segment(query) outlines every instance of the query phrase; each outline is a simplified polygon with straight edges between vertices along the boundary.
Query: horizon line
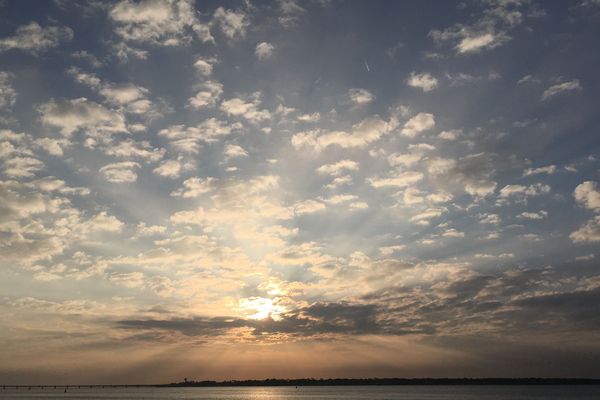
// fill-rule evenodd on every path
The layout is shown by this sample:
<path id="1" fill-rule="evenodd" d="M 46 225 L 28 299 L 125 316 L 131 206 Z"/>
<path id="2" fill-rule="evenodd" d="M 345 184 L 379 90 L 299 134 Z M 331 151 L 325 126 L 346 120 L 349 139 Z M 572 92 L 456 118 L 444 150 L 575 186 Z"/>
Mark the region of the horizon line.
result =
<path id="1" fill-rule="evenodd" d="M 7 388 L 123 388 L 134 387 L 163 387 L 167 388 L 178 387 L 219 387 L 254 386 L 328 386 L 395 385 L 489 385 L 504 384 L 527 385 L 561 385 L 594 384 L 600 385 L 600 378 L 572 378 L 522 377 L 518 378 L 496 377 L 476 378 L 472 377 L 450 378 L 385 378 L 374 377 L 370 378 L 274 378 L 256 379 L 204 380 L 185 380 L 180 382 L 162 383 L 149 383 L 145 384 L 135 383 L 116 384 L 112 383 L 84 384 L 77 383 L 73 384 L 1 384 L 3 391 Z"/>

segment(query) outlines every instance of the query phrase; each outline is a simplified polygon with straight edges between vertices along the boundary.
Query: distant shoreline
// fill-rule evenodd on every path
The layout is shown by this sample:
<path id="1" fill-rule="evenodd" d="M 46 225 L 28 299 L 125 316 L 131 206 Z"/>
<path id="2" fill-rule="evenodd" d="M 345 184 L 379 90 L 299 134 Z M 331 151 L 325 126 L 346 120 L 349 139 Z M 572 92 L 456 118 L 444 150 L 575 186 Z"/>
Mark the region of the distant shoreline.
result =
<path id="1" fill-rule="evenodd" d="M 373 378 L 355 379 L 334 378 L 330 379 L 281 379 L 247 380 L 213 381 L 209 380 L 201 381 L 190 381 L 162 384 L 43 384 L 26 385 L 22 384 L 0 384 L 0 390 L 5 389 L 36 388 L 40 389 L 49 388 L 137 388 L 145 387 L 166 388 L 197 387 L 275 387 L 326 386 L 478 386 L 523 385 L 535 386 L 540 385 L 600 385 L 600 379 L 574 378 Z"/>
<path id="2" fill-rule="evenodd" d="M 212 381 L 193 381 L 173 383 L 157 386 L 164 387 L 226 387 L 249 386 L 373 386 L 380 385 L 385 386 L 395 385 L 399 386 L 414 385 L 600 385 L 600 379 L 570 378 L 363 378 L 352 379 L 338 378 L 330 379 L 283 379 Z"/>

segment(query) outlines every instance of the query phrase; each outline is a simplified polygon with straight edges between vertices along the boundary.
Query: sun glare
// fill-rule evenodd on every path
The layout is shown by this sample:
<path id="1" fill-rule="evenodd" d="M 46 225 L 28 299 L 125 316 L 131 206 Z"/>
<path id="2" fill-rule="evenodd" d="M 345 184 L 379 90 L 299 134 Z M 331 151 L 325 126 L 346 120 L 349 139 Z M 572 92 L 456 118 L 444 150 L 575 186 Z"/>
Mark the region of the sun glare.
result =
<path id="1" fill-rule="evenodd" d="M 273 299 L 261 297 L 252 297 L 239 300 L 239 304 L 241 308 L 246 314 L 248 318 L 259 320 L 264 319 L 269 317 L 275 320 L 279 319 L 279 314 L 286 311 L 283 306 L 277 304 Z"/>

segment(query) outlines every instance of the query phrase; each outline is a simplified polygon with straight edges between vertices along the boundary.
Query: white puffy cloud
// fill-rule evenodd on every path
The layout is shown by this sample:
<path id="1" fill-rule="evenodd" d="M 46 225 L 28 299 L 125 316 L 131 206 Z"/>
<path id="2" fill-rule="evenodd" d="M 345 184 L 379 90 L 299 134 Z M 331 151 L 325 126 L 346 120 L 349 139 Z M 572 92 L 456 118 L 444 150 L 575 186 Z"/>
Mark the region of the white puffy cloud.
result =
<path id="1" fill-rule="evenodd" d="M 255 52 L 256 57 L 260 60 L 263 60 L 271 57 L 275 49 L 275 47 L 270 43 L 266 42 L 262 42 L 256 45 Z"/>
<path id="2" fill-rule="evenodd" d="M 145 97 L 148 92 L 148 90 L 142 87 L 137 86 L 132 84 L 123 84 L 119 85 L 107 85 L 101 89 L 100 89 L 99 93 L 112 103 L 117 104 L 126 104 Z"/>
<path id="3" fill-rule="evenodd" d="M 586 223 L 577 230 L 571 233 L 569 237 L 573 242 L 577 243 L 596 242 L 600 242 L 600 216 L 596 216 Z"/>
<path id="4" fill-rule="evenodd" d="M 129 83 L 123 83 L 119 84 L 107 82 L 103 82 L 99 77 L 94 74 L 87 73 L 76 67 L 71 67 L 66 71 L 74 78 L 76 82 L 84 84 L 88 86 L 105 98 L 110 105 L 116 107 L 124 106 L 124 111 L 135 114 L 143 114 L 146 116 L 159 116 L 159 112 L 155 109 L 154 104 L 147 98 L 150 92 L 146 88 Z"/>
<path id="5" fill-rule="evenodd" d="M 218 61 L 216 58 L 212 57 L 206 58 L 202 57 L 198 57 L 193 64 L 198 73 L 204 76 L 208 76 L 212 75 L 213 70 L 214 66 Z"/>
<path id="6" fill-rule="evenodd" d="M 115 183 L 122 183 L 135 182 L 137 179 L 137 175 L 136 170 L 142 166 L 139 163 L 130 161 L 123 161 L 125 162 L 120 162 L 108 164 L 100 168 L 99 172 L 102 173 L 107 181 Z"/>
<path id="7" fill-rule="evenodd" d="M 0 39 L 0 53 L 12 49 L 19 49 L 34 54 L 38 54 L 58 46 L 61 42 L 70 41 L 73 37 L 73 31 L 67 27 L 54 26 L 42 27 L 37 22 L 30 22 L 29 24 L 18 27 L 14 36 L 7 37 Z"/>
<path id="8" fill-rule="evenodd" d="M 422 211 L 415 215 L 410 218 L 410 222 L 419 225 L 429 225 L 431 219 L 437 218 L 441 216 L 447 212 L 447 209 L 443 207 L 431 207 Z"/>
<path id="9" fill-rule="evenodd" d="M 41 149 L 54 156 L 58 156 L 59 157 L 64 155 L 64 150 L 70 146 L 71 146 L 71 142 L 67 138 L 58 139 L 47 137 L 43 137 L 34 140 L 34 144 Z"/>
<path id="10" fill-rule="evenodd" d="M 238 145 L 232 144 L 227 144 L 225 148 L 223 153 L 224 155 L 227 159 L 231 158 L 242 157 L 247 157 L 248 153 L 245 149 Z"/>
<path id="11" fill-rule="evenodd" d="M 164 160 L 158 167 L 153 170 L 153 174 L 154 173 L 160 176 L 171 178 L 176 178 L 180 175 L 182 168 L 181 162 L 178 160 Z"/>
<path id="12" fill-rule="evenodd" d="M 233 39 L 237 37 L 245 38 L 247 27 L 249 26 L 249 22 L 245 13 L 240 10 L 235 11 L 218 7 L 215 11 L 213 16 L 214 20 L 221 30 L 229 39 Z"/>
<path id="13" fill-rule="evenodd" d="M 391 166 L 398 167 L 396 166 L 410 167 L 422 160 L 426 153 L 431 151 L 435 149 L 435 147 L 427 144 L 422 143 L 417 145 L 409 145 L 409 153 L 394 153 L 390 154 L 387 158 L 388 162 Z"/>
<path id="14" fill-rule="evenodd" d="M 4 161 L 3 166 L 3 172 L 7 177 L 15 178 L 32 177 L 37 171 L 41 170 L 44 166 L 43 162 L 33 157 L 21 156 L 10 158 Z"/>
<path id="15" fill-rule="evenodd" d="M 523 176 L 531 176 L 541 174 L 549 174 L 549 175 L 553 174 L 557 171 L 557 167 L 554 165 L 549 165 L 549 166 L 534 168 L 530 168 L 526 169 L 523 173 Z"/>
<path id="16" fill-rule="evenodd" d="M 456 43 L 455 48 L 457 54 L 463 54 L 478 53 L 484 50 L 488 50 L 493 49 L 505 43 L 510 39 L 504 31 L 496 31 L 491 27 L 487 26 L 471 27 L 458 24 L 443 31 L 437 30 L 430 31 L 429 36 L 433 38 L 435 42 L 441 42 L 452 41 Z"/>
<path id="17" fill-rule="evenodd" d="M 114 144 L 107 145 L 104 149 L 105 154 L 112 156 L 123 158 L 139 158 L 144 159 L 150 162 L 156 162 L 163 158 L 163 157 L 167 150 L 160 148 L 153 148 L 148 141 L 136 141 L 128 139 Z"/>
<path id="18" fill-rule="evenodd" d="M 485 49 L 491 49 L 498 46 L 506 41 L 506 37 L 501 34 L 497 34 L 492 32 L 486 32 L 484 33 L 475 33 L 465 34 L 460 40 L 456 47 L 458 53 L 475 53 Z"/>
<path id="19" fill-rule="evenodd" d="M 404 171 L 406 172 L 401 172 L 393 176 L 385 178 L 371 178 L 368 180 L 369 184 L 375 188 L 379 188 L 392 187 L 400 188 L 408 186 L 417 183 L 423 179 L 423 173 L 416 171 Z"/>
<path id="20" fill-rule="evenodd" d="M 429 73 L 422 73 L 418 74 L 412 71 L 407 80 L 407 84 L 412 87 L 419 88 L 423 90 L 424 92 L 428 92 L 434 89 L 438 86 L 438 80 Z"/>
<path id="21" fill-rule="evenodd" d="M 543 101 L 551 98 L 561 93 L 572 91 L 579 91 L 583 89 L 578 80 L 574 80 L 570 81 L 557 84 L 553 85 L 546 89 L 543 93 L 541 98 Z"/>
<path id="22" fill-rule="evenodd" d="M 350 160 L 342 160 L 331 164 L 326 164 L 321 166 L 316 170 L 320 174 L 324 174 L 328 175 L 337 176 L 341 175 L 345 171 L 355 171 L 359 169 L 359 165 L 357 162 Z"/>
<path id="23" fill-rule="evenodd" d="M 451 141 L 455 140 L 462 134 L 462 130 L 458 129 L 450 129 L 452 130 L 447 130 L 443 131 L 438 134 L 438 138 L 445 140 Z"/>
<path id="24" fill-rule="evenodd" d="M 41 117 L 42 122 L 47 125 L 58 127 L 63 135 L 68 136 L 79 130 L 85 130 L 87 134 L 104 133 L 126 132 L 125 119 L 121 113 L 111 110 L 99 104 L 84 98 L 69 100 L 56 100 L 52 99 L 38 107 Z"/>
<path id="25" fill-rule="evenodd" d="M 183 183 L 183 187 L 174 191 L 170 195 L 174 197 L 193 198 L 209 192 L 213 190 L 216 183 L 216 179 L 211 177 L 205 178 L 191 177 L 193 178 L 186 179 Z"/>
<path id="26" fill-rule="evenodd" d="M 405 124 L 401 130 L 401 134 L 406 136 L 412 138 L 419 134 L 423 132 L 431 129 L 435 127 L 435 119 L 433 114 L 421 112 L 409 119 Z"/>
<path id="27" fill-rule="evenodd" d="M 231 124 L 214 118 L 210 118 L 205 120 L 199 125 L 192 127 L 187 127 L 183 125 L 175 125 L 159 131 L 158 135 L 169 139 L 172 147 L 185 153 L 198 154 L 201 142 L 210 143 L 217 141 L 222 138 L 243 127 L 240 123 L 235 123 Z"/>
<path id="28" fill-rule="evenodd" d="M 221 110 L 227 114 L 230 115 L 243 117 L 250 122 L 255 123 L 259 123 L 263 121 L 271 119 L 271 113 L 265 109 L 258 109 L 260 101 L 257 95 L 253 98 L 246 100 L 239 98 L 233 98 L 222 102 L 220 106 Z"/>
<path id="29" fill-rule="evenodd" d="M 353 103 L 357 105 L 363 105 L 371 103 L 375 98 L 373 94 L 365 89 L 359 88 L 353 88 L 348 90 L 348 95 Z"/>
<path id="30" fill-rule="evenodd" d="M 476 4 L 484 7 L 479 16 L 470 24 L 458 23 L 444 30 L 433 30 L 428 34 L 436 43 L 449 42 L 455 43 L 455 50 L 457 54 L 470 54 L 492 49 L 502 45 L 510 40 L 509 32 L 524 22 L 526 18 L 534 18 L 545 14 L 531 1 L 500 1 L 488 1 Z"/>
<path id="31" fill-rule="evenodd" d="M 342 148 L 359 148 L 364 147 L 377 140 L 382 136 L 388 133 L 393 126 L 387 122 L 378 117 L 370 117 L 353 126 L 350 131 L 327 131 L 315 130 L 297 133 L 292 138 L 292 144 L 295 148 L 310 147 L 317 151 L 321 151 L 329 146 L 338 146 Z"/>
<path id="32" fill-rule="evenodd" d="M 548 185 L 538 183 L 531 185 L 527 186 L 521 185 L 507 185 L 502 188 L 499 193 L 500 197 L 507 198 L 507 197 L 518 196 L 531 197 L 549 193 L 551 189 Z"/>
<path id="33" fill-rule="evenodd" d="M 223 85 L 216 81 L 209 80 L 204 82 L 198 86 L 200 90 L 194 96 L 189 98 L 188 101 L 189 105 L 193 108 L 198 109 L 209 107 L 213 107 L 220 98 L 223 91 Z"/>
<path id="34" fill-rule="evenodd" d="M 300 215 L 309 214 L 324 210 L 326 206 L 324 203 L 317 201 L 309 199 L 295 203 L 293 207 L 294 212 L 296 215 Z"/>
<path id="35" fill-rule="evenodd" d="M 81 229 L 86 232 L 97 232 L 101 231 L 108 232 L 120 232 L 125 224 L 116 217 L 108 214 L 106 211 L 102 211 L 82 224 Z"/>
<path id="36" fill-rule="evenodd" d="M 463 237 L 465 236 L 464 232 L 459 231 L 454 228 L 452 228 L 445 230 L 441 235 L 442 237 L 453 238 Z"/>
<path id="37" fill-rule="evenodd" d="M 600 188 L 597 182 L 589 181 L 585 181 L 577 186 L 572 194 L 577 202 L 587 208 L 596 211 L 600 211 Z"/>
<path id="38" fill-rule="evenodd" d="M 125 40 L 150 43 L 155 45 L 170 46 L 185 45 L 190 43 L 193 38 L 193 33 L 203 42 L 213 41 L 208 25 L 201 23 L 197 17 L 194 2 L 190 0 L 142 0 L 138 2 L 123 0 L 114 5 L 108 14 L 116 26 L 114 31 Z"/>
<path id="39" fill-rule="evenodd" d="M 453 196 L 449 193 L 443 191 L 427 193 L 416 188 L 412 187 L 408 187 L 402 192 L 396 194 L 396 196 L 401 196 L 401 204 L 410 206 L 415 204 L 432 203 L 442 203 L 450 201 L 453 199 Z"/>
<path id="40" fill-rule="evenodd" d="M 296 119 L 299 121 L 304 122 L 317 122 L 320 118 L 321 116 L 319 112 L 313 112 L 315 113 L 308 114 L 304 114 L 298 115 Z"/>
<path id="41" fill-rule="evenodd" d="M 521 218 L 533 220 L 539 220 L 544 219 L 548 216 L 548 212 L 544 210 L 541 210 L 537 212 L 524 212 L 518 215 L 519 218 Z"/>
<path id="42" fill-rule="evenodd" d="M 166 226 L 156 225 L 148 225 L 144 222 L 140 222 L 137 226 L 136 235 L 138 237 L 143 237 L 152 236 L 165 233 L 167 228 Z"/>

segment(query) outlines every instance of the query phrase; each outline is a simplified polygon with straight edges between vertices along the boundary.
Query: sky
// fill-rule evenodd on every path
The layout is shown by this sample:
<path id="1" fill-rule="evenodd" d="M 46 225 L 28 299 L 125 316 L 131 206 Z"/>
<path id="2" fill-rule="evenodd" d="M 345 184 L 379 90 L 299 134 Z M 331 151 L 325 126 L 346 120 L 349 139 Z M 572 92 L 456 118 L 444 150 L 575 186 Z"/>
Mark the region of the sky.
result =
<path id="1" fill-rule="evenodd" d="M 150 383 L 200 379 L 339 377 L 600 377 L 600 157 L 599 70 L 600 4 L 597 0 L 542 2 L 532 0 L 402 1 L 258 1 L 130 0 L 114 1 L 0 1 L 0 383 Z"/>

